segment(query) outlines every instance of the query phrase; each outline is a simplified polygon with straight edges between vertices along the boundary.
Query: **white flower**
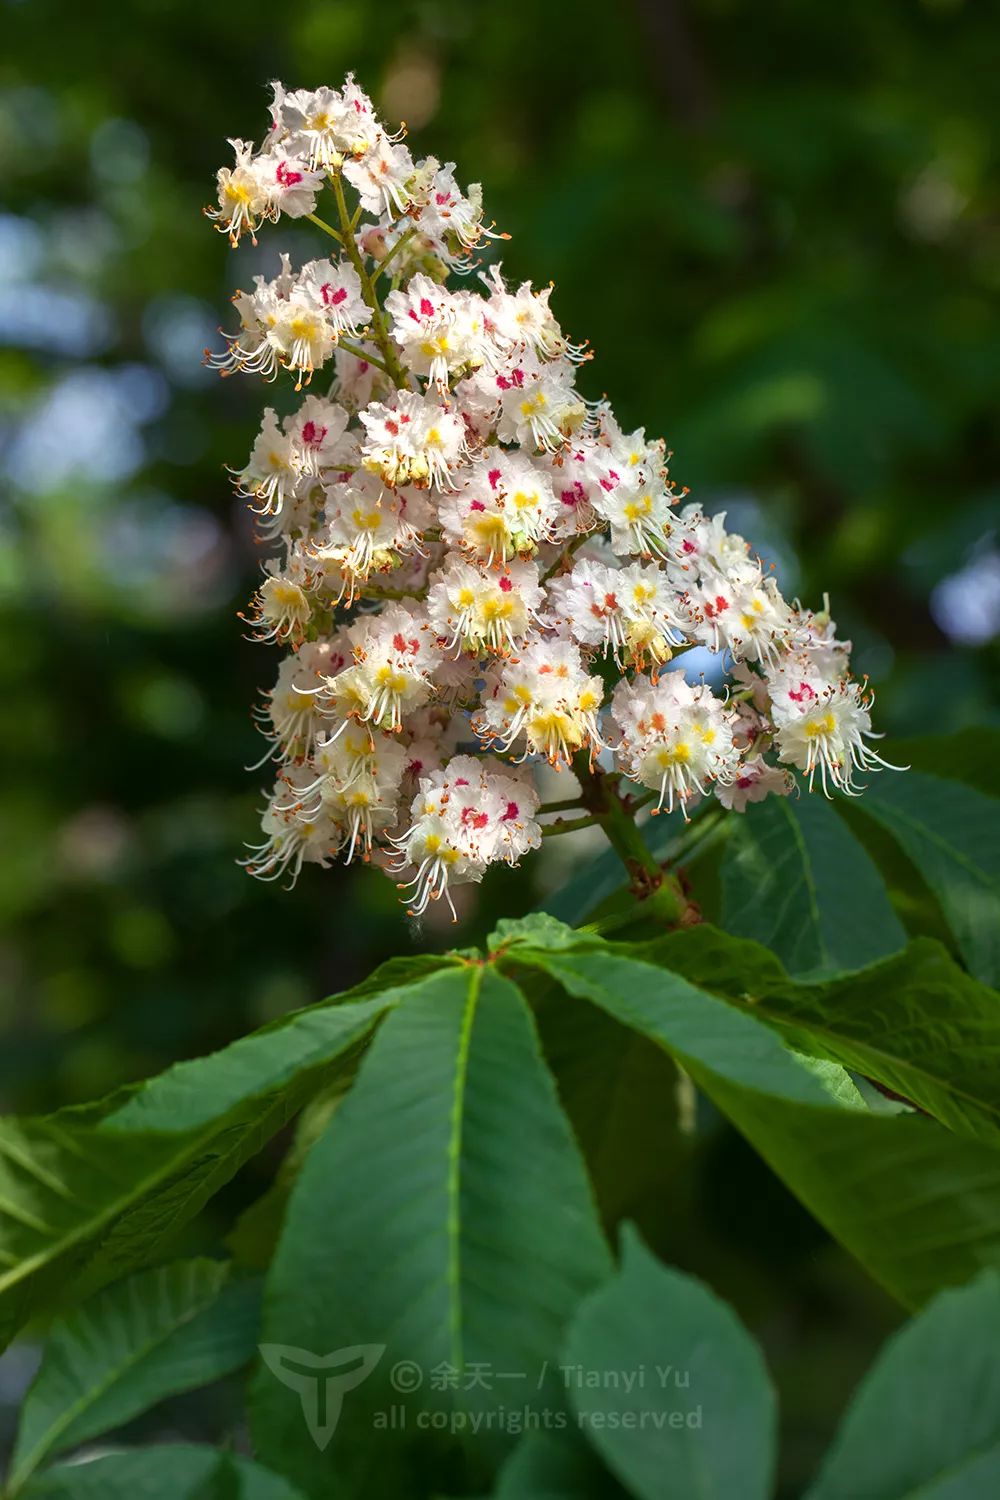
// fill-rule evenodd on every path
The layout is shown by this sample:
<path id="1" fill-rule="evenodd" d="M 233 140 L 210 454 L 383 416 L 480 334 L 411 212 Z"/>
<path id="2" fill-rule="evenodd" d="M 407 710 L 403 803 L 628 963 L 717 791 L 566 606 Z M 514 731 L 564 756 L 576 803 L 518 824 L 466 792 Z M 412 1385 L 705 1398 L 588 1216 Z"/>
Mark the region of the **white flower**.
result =
<path id="1" fill-rule="evenodd" d="M 450 293 L 422 273 L 411 278 L 405 290 L 392 291 L 386 298 L 384 307 L 392 320 L 391 332 L 408 366 L 415 374 L 426 377 L 442 391 L 446 391 L 452 371 L 481 364 L 487 355 L 481 298 Z"/>
<path id="2" fill-rule="evenodd" d="M 239 493 L 255 498 L 259 502 L 254 508 L 257 513 L 265 516 L 279 514 L 287 496 L 293 493 L 301 472 L 300 460 L 293 440 L 281 430 L 274 410 L 268 407 L 264 413 L 261 427 L 247 464 L 238 474 Z"/>
<path id="3" fill-rule="evenodd" d="M 558 638 L 530 643 L 514 660 L 489 670 L 481 696 L 482 709 L 473 722 L 477 732 L 486 742 L 497 741 L 506 753 L 523 739 L 526 753 L 543 756 L 553 765 L 568 764 L 576 752 L 586 747 L 593 751 L 602 746 L 597 719 L 603 698 L 603 685 L 599 677 L 588 675 L 577 646 L 567 640 Z"/>
<path id="4" fill-rule="evenodd" d="M 263 843 L 252 847 L 249 856 L 241 862 L 251 874 L 265 881 L 277 880 L 287 873 L 293 886 L 304 863 L 315 863 L 326 867 L 343 842 L 344 832 L 330 809 L 322 808 L 315 819 L 303 818 L 297 799 L 299 787 L 310 783 L 314 776 L 310 767 L 285 769 L 273 790 L 262 816 Z"/>
<path id="5" fill-rule="evenodd" d="M 419 547 L 419 532 L 406 517 L 405 497 L 384 488 L 377 478 L 360 472 L 327 489 L 326 517 L 328 525 L 325 539 L 315 550 L 320 558 L 336 558 L 344 573 L 351 592 L 374 571 L 387 571 L 395 566 L 397 554 Z"/>
<path id="6" fill-rule="evenodd" d="M 315 779 L 299 792 L 300 815 L 310 822 L 318 820 L 325 813 L 334 817 L 345 830 L 345 862 L 349 864 L 357 853 L 366 860 L 370 857 L 375 835 L 390 828 L 396 821 L 400 788 L 405 769 L 405 752 L 395 737 L 349 721 L 317 748 L 313 760 Z"/>
<path id="7" fill-rule="evenodd" d="M 551 539 L 561 518 L 560 509 L 544 471 L 522 455 L 496 448 L 470 468 L 464 488 L 445 498 L 439 512 L 444 537 L 490 565 L 518 554 L 533 554 L 542 542 Z"/>
<path id="8" fill-rule="evenodd" d="M 315 212 L 317 195 L 324 183 L 324 173 L 311 170 L 299 157 L 290 155 L 278 146 L 256 157 L 255 168 L 266 195 L 271 217 L 275 220 L 281 215 L 299 219 Z"/>
<path id="9" fill-rule="evenodd" d="M 300 389 L 303 382 L 310 379 L 315 370 L 323 366 L 332 352 L 335 340 L 331 324 L 315 307 L 311 300 L 300 294 L 279 305 L 268 333 L 268 338 L 283 365 L 300 376 L 295 389 Z"/>
<path id="10" fill-rule="evenodd" d="M 279 754 L 284 760 L 301 761 L 314 755 L 318 738 L 327 727 L 320 700 L 324 679 L 342 670 L 348 661 L 337 641 L 305 642 L 298 651 L 285 657 L 281 663 L 276 683 L 266 698 L 266 706 L 254 712 L 270 746 L 263 759 Z"/>
<path id="11" fill-rule="evenodd" d="M 611 546 L 618 555 L 632 555 L 669 557 L 668 542 L 673 526 L 673 497 L 658 480 L 645 482 L 642 470 L 618 469 L 611 463 L 603 462 L 592 502 L 595 511 L 610 527 Z"/>
<path id="12" fill-rule="evenodd" d="M 541 600 L 537 566 L 516 561 L 499 573 L 471 563 L 452 561 L 432 577 L 427 606 L 429 618 L 445 649 L 454 653 L 465 651 L 507 654 L 525 637 Z"/>
<path id="13" fill-rule="evenodd" d="M 312 607 L 308 594 L 310 579 L 302 557 L 290 557 L 288 566 L 283 570 L 273 558 L 264 564 L 265 578 L 255 597 L 255 612 L 247 618 L 256 629 L 257 640 L 298 643 L 302 638 L 304 628 L 312 618 Z"/>
<path id="14" fill-rule="evenodd" d="M 269 192 L 254 156 L 252 143 L 233 138 L 228 142 L 234 149 L 235 163 L 234 168 L 221 168 L 217 174 L 218 209 L 205 209 L 206 214 L 215 221 L 220 231 L 228 233 L 231 244 L 235 247 L 244 231 L 248 233 L 256 244 L 255 231 L 269 214 L 272 206 Z"/>
<path id="15" fill-rule="evenodd" d="M 541 366 L 529 355 L 507 373 L 495 377 L 499 395 L 499 413 L 496 432 L 501 441 L 516 443 L 532 451 L 555 451 L 581 430 L 586 418 L 585 404 L 573 387 L 572 366 L 556 363 Z"/>
<path id="16" fill-rule="evenodd" d="M 755 661 L 777 661 L 791 634 L 793 622 L 791 612 L 772 579 L 763 579 L 757 567 L 747 571 L 745 567 L 734 577 L 708 573 L 691 592 L 691 602 L 698 621 L 694 629 L 695 637 L 716 652 L 727 647 L 734 658 Z"/>
<path id="17" fill-rule="evenodd" d="M 360 280 L 354 267 L 345 261 L 335 263 L 328 259 L 318 259 L 303 266 L 298 278 L 301 291 L 305 298 L 311 301 L 324 318 L 335 339 L 345 333 L 356 338 L 369 321 L 370 313 L 363 295 Z"/>
<path id="18" fill-rule="evenodd" d="M 464 425 L 456 412 L 414 392 L 398 391 L 390 403 L 374 402 L 358 414 L 367 436 L 361 447 L 363 464 L 371 471 L 380 475 L 386 484 L 392 486 L 403 484 L 430 485 L 439 489 L 452 487 L 454 470 L 463 462 L 467 449 Z"/>
<path id="19" fill-rule="evenodd" d="M 583 557 L 569 573 L 554 578 L 549 590 L 550 605 L 557 619 L 581 645 L 612 654 L 619 665 L 624 659 L 641 668 L 648 659 L 655 668 L 671 658 L 673 647 L 683 642 L 686 621 L 681 602 L 664 571 L 655 563 L 614 568 Z"/>
<path id="20" fill-rule="evenodd" d="M 462 270 L 469 265 L 469 252 L 477 247 L 483 237 L 497 237 L 483 227 L 483 197 L 481 184 L 471 184 L 463 195 L 455 180 L 455 163 L 447 163 L 442 167 L 438 167 L 429 185 L 420 215 L 420 233 L 447 264 Z"/>
<path id="21" fill-rule="evenodd" d="M 865 743 L 873 737 L 870 714 L 871 696 L 866 697 L 860 685 L 849 679 L 827 681 L 807 658 L 793 658 L 768 675 L 776 743 L 780 760 L 805 772 L 811 790 L 818 770 L 823 793 L 830 797 L 832 787 L 854 796 L 859 790 L 854 780 L 855 770 L 895 769 Z"/>
<path id="22" fill-rule="evenodd" d="M 567 354 L 576 359 L 582 357 L 583 351 L 568 343 L 549 306 L 551 286 L 535 293 L 530 282 L 522 283 L 515 293 L 506 289 L 498 268 L 492 268 L 481 277 L 490 290 L 487 315 L 494 337 L 509 350 L 528 350 L 540 359 L 554 359 Z"/>
<path id="23" fill-rule="evenodd" d="M 433 638 L 422 615 L 396 603 L 379 615 L 365 617 L 349 629 L 355 660 L 353 664 L 325 682 L 325 695 L 344 715 L 389 731 L 400 731 L 405 714 L 425 703 L 430 698 L 432 677 L 438 660 Z"/>
<path id="24" fill-rule="evenodd" d="M 274 127 L 284 135 L 287 147 L 306 156 L 310 167 L 334 168 L 340 166 L 343 160 L 345 107 L 342 95 L 334 89 L 300 90 L 278 96 L 279 85 L 275 85 Z"/>
<path id="25" fill-rule="evenodd" d="M 355 441 L 354 435 L 347 435 L 350 414 L 339 403 L 310 395 L 304 399 L 297 410 L 283 421 L 283 429 L 291 444 L 299 472 L 317 478 L 323 471 L 338 468 L 341 462 L 349 463 Z"/>
<path id="26" fill-rule="evenodd" d="M 401 888 L 412 891 L 410 911 L 419 916 L 431 901 L 444 895 L 455 916 L 449 887 L 458 883 L 480 881 L 490 863 L 500 860 L 516 865 L 522 854 L 539 845 L 542 833 L 535 817 L 538 805 L 537 793 L 528 780 L 506 767 L 488 768 L 472 756 L 456 756 L 441 770 L 420 779 L 420 790 L 412 803 L 410 827 L 392 843 L 399 849 L 398 869 L 409 867 L 416 873 Z"/>
<path id="27" fill-rule="evenodd" d="M 409 205 L 407 186 L 414 174 L 414 164 L 407 147 L 393 142 L 388 136 L 381 135 L 360 159 L 347 161 L 343 168 L 343 175 L 357 192 L 363 208 L 376 215 L 386 211 L 405 213 Z"/>
<path id="28" fill-rule="evenodd" d="M 760 802 L 770 795 L 788 796 L 795 788 L 794 777 L 788 772 L 769 764 L 761 758 L 742 762 L 734 779 L 729 782 L 717 782 L 714 789 L 718 800 L 725 809 L 743 812 L 748 804 Z"/>
<path id="29" fill-rule="evenodd" d="M 728 782 L 735 777 L 741 756 L 733 741 L 734 714 L 704 684 L 688 685 L 681 670 L 662 674 L 655 683 L 642 676 L 620 682 L 613 696 L 612 713 L 621 735 L 615 750 L 620 769 L 628 776 L 658 793 L 657 812 L 679 806 L 687 819 L 690 800 L 707 794 L 712 781 Z"/>

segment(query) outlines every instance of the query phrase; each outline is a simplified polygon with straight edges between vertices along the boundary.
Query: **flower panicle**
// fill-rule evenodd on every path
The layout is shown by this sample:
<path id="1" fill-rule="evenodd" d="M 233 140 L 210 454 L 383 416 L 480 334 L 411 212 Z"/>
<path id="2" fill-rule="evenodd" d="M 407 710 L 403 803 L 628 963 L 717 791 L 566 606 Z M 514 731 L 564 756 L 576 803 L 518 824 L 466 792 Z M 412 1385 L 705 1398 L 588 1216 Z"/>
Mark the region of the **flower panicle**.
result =
<path id="1" fill-rule="evenodd" d="M 838 640 L 830 617 L 787 601 L 744 540 L 672 482 L 665 443 L 621 428 L 608 401 L 585 400 L 576 382 L 592 351 L 566 337 L 551 307 L 552 286 L 508 285 L 498 264 L 482 270 L 480 256 L 503 236 L 485 219 L 481 186 L 459 187 L 453 163 L 413 159 L 401 131 L 388 130 L 351 76 L 338 88 L 273 90 L 270 126 L 260 146 L 233 138 L 233 163 L 217 173 L 217 203 L 206 211 L 233 246 L 284 218 L 307 220 L 326 233 L 325 254 L 294 268 L 289 257 L 232 299 L 240 324 L 209 362 L 225 374 L 287 375 L 300 397 L 284 415 L 268 405 L 247 461 L 232 477 L 271 550 L 247 623 L 256 637 L 289 649 L 255 716 L 278 774 L 263 815 L 264 840 L 243 862 L 262 879 L 294 878 L 304 863 L 369 860 L 389 872 L 416 915 L 500 862 L 515 864 L 549 832 L 536 783 L 540 767 L 612 766 L 653 814 L 690 813 L 709 797 L 731 810 L 798 788 L 857 795 L 859 774 L 887 766 L 872 748 L 871 695 L 849 673 L 850 644 Z M 719 654 L 730 675 L 722 692 L 688 676 L 678 658 L 695 646 Z"/>

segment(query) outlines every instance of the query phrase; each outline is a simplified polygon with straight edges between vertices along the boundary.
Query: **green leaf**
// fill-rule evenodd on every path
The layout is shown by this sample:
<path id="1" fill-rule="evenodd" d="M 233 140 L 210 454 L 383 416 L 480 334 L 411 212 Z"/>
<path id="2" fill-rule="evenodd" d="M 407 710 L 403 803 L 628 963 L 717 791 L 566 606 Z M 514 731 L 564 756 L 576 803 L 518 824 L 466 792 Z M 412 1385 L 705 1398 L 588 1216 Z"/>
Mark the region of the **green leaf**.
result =
<path id="1" fill-rule="evenodd" d="M 646 1236 L 658 1241 L 665 1220 L 675 1211 L 669 1186 L 687 1155 L 686 1142 L 678 1127 L 678 1073 L 665 1051 L 595 1006 L 576 1005 L 559 987 L 549 983 L 546 992 L 532 1001 L 546 1059 L 555 1076 L 561 1100 L 583 1152 L 605 1227 L 611 1232 L 624 1217 L 638 1221 Z"/>
<path id="2" fill-rule="evenodd" d="M 237 1265 L 266 1272 L 275 1253 L 292 1189 L 310 1149 L 322 1133 L 345 1094 L 352 1079 L 345 1075 L 336 1079 L 332 1085 L 307 1103 L 297 1120 L 292 1141 L 271 1184 L 239 1217 L 224 1241 Z"/>
<path id="3" fill-rule="evenodd" d="M 730 1308 L 699 1282 L 661 1264 L 628 1228 L 622 1235 L 622 1266 L 615 1278 L 584 1300 L 570 1327 L 564 1357 L 570 1395 L 582 1431 L 636 1500 L 763 1500 L 770 1493 L 774 1463 L 776 1401 L 762 1356 Z"/>
<path id="4" fill-rule="evenodd" d="M 861 811 L 891 832 L 937 897 L 959 949 L 971 972 L 986 983 L 1000 986 L 1000 801 L 968 786 L 933 775 L 910 771 L 901 777 L 883 777 L 859 805 Z"/>
<path id="5" fill-rule="evenodd" d="M 967 1287 L 945 1292 L 889 1341 L 855 1395 L 808 1500 L 975 1500 L 1000 1493 L 1000 1278 L 989 1272 Z"/>
<path id="6" fill-rule="evenodd" d="M 978 724 L 949 735 L 929 735 L 892 741 L 886 753 L 887 758 L 897 764 L 905 765 L 913 772 L 925 772 L 965 784 L 995 798 L 1000 798 L 1000 729 L 989 725 Z"/>
<path id="7" fill-rule="evenodd" d="M 587 935 L 576 931 L 546 912 L 536 912 L 522 918 L 512 919 L 501 919 L 486 941 L 489 951 L 510 947 L 522 942 L 544 947 L 578 946 L 587 940 Z"/>
<path id="8" fill-rule="evenodd" d="M 610 1263 L 578 1152 L 540 1053 L 527 1005 L 513 985 L 480 962 L 439 975 L 411 994 L 380 1030 L 351 1092 L 311 1152 L 294 1191 L 265 1301 L 264 1336 L 270 1342 L 318 1356 L 357 1345 L 386 1351 L 372 1374 L 348 1396 L 326 1455 L 307 1441 L 299 1397 L 265 1370 L 256 1382 L 251 1411 L 260 1454 L 318 1493 L 335 1486 L 340 1497 L 405 1489 L 417 1433 L 412 1415 L 405 1435 L 384 1432 L 372 1443 L 373 1414 L 403 1400 L 390 1384 L 389 1373 L 401 1359 L 420 1371 L 426 1396 L 446 1408 L 526 1400 L 546 1360 L 553 1360 L 575 1302 L 606 1275 Z M 431 1392 L 431 1372 L 442 1366 L 461 1372 L 482 1362 L 514 1377 L 499 1394 L 474 1388 Z"/>
<path id="9" fill-rule="evenodd" d="M 567 1415 L 565 1427 L 549 1430 L 534 1430 L 526 1432 L 502 1466 L 493 1493 L 493 1500 L 610 1500 L 627 1494 L 608 1473 L 594 1452 L 575 1431 L 575 1425 Z"/>
<path id="10" fill-rule="evenodd" d="M 631 948 L 634 956 L 666 967 L 748 1006 L 754 1016 L 774 1026 L 795 1050 L 835 1061 L 890 1088 L 953 1129 L 1000 1145 L 1000 996 L 967 975 L 936 942 L 915 941 L 902 953 L 849 976 L 809 983 L 789 980 L 773 963 L 770 954 L 755 945 L 736 941 L 706 925 Z"/>
<path id="11" fill-rule="evenodd" d="M 23 1500 L 303 1500 L 302 1494 L 287 1481 L 254 1462 L 201 1445 L 156 1445 L 138 1450 L 108 1454 L 86 1462 L 60 1465 L 33 1479 L 23 1494 Z"/>
<path id="12" fill-rule="evenodd" d="M 229 1281 L 226 1263 L 192 1259 L 139 1274 L 100 1293 L 51 1330 L 40 1367 L 23 1406 L 6 1494 L 20 1490 L 31 1473 L 46 1459 L 119 1426 L 171 1394 L 208 1384 L 251 1360 L 256 1348 L 259 1318 L 259 1287 L 255 1281 Z"/>
<path id="13" fill-rule="evenodd" d="M 86 1285 L 93 1288 L 154 1258 L 168 1239 L 243 1163 L 349 1060 L 380 1018 L 409 988 L 404 985 L 360 1000 L 350 996 L 289 1015 L 212 1055 L 174 1067 L 129 1094 L 83 1112 L 69 1110 L 45 1119 L 0 1122 L 0 1346 L 55 1292 L 87 1273 Z M 356 992 L 371 996 L 378 974 Z M 408 968 L 409 973 L 428 972 L 424 965 Z"/>
<path id="14" fill-rule="evenodd" d="M 857 968 L 904 947 L 906 935 L 890 904 L 882 879 L 869 855 L 823 798 L 804 794 L 798 799 L 775 797 L 749 807 L 736 824 L 725 853 L 722 868 L 722 926 L 735 936 L 756 939 L 774 951 L 792 974 L 815 974 Z"/>
<path id="15" fill-rule="evenodd" d="M 828 1229 L 903 1303 L 917 1306 L 943 1286 L 966 1281 L 984 1266 L 1000 1265 L 1000 1151 L 981 1142 L 955 1136 L 935 1122 L 915 1115 L 878 1114 L 849 1104 L 833 1079 L 816 1075 L 805 1061 L 787 1049 L 771 1026 L 679 977 L 607 945 L 607 950 L 513 951 L 509 962 L 543 968 L 572 995 L 590 1000 L 666 1048 L 751 1142 L 778 1175 Z"/>

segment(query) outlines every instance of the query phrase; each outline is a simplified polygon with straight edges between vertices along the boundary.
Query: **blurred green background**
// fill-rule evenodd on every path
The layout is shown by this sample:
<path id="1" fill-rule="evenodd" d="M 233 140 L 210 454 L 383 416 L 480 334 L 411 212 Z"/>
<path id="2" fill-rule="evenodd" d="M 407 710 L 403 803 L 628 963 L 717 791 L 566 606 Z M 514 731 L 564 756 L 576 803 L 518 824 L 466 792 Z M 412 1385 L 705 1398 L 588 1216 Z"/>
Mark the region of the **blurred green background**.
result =
<path id="1" fill-rule="evenodd" d="M 7 0 L 0 79 L 0 476 L 0 596 L 4 718 L 0 872 L 3 1107 L 33 1111 L 83 1099 L 220 1044 L 284 1010 L 356 981 L 387 953 L 455 940 L 437 918 L 417 932 L 401 914 L 391 884 L 374 872 L 307 869 L 294 895 L 247 879 L 234 862 L 255 830 L 261 778 L 243 771 L 261 752 L 248 715 L 255 690 L 273 680 L 275 656 L 244 642 L 236 615 L 254 585 L 256 549 L 221 466 L 244 462 L 265 396 L 258 381 L 212 377 L 199 360 L 230 313 L 226 297 L 287 247 L 298 258 L 321 252 L 311 231 L 285 224 L 234 253 L 201 215 L 230 136 L 261 137 L 272 76 L 293 87 L 337 82 L 352 67 L 390 121 L 408 120 L 414 152 L 459 162 L 459 181 L 483 180 L 489 215 L 513 235 L 501 256 L 509 275 L 556 282 L 555 311 L 571 336 L 591 338 L 598 358 L 582 372 L 586 395 L 610 394 L 624 424 L 667 436 L 676 479 L 760 545 L 789 593 L 817 605 L 823 593 L 879 690 L 878 721 L 890 734 L 946 730 L 993 719 L 1000 607 L 997 432 L 991 421 L 1000 357 L 994 308 L 999 281 L 997 15 L 969 0 L 848 0 L 837 6 L 719 0 L 472 4 L 467 0 L 304 0 L 296 5 Z M 764 1335 L 789 1401 L 788 1483 L 808 1467 L 854 1377 L 894 1316 L 733 1137 L 721 1133 L 707 1145 L 677 1253 L 709 1273 Z M 539 865 L 488 883 L 457 940 L 472 942 L 494 916 L 528 910 L 553 872 Z M 234 1196 L 259 1191 L 266 1158 Z"/>

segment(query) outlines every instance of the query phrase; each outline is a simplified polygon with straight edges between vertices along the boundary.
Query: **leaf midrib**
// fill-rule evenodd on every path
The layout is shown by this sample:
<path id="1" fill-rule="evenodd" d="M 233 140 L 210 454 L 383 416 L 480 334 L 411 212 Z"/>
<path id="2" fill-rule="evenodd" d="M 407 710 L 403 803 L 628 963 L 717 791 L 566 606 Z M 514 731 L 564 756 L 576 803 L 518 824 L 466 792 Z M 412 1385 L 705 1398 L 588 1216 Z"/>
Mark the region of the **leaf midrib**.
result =
<path id="1" fill-rule="evenodd" d="M 477 965 L 472 970 L 464 1004 L 456 1054 L 451 1114 L 448 1143 L 447 1198 L 447 1280 L 448 1284 L 451 1363 L 456 1370 L 464 1368 L 461 1284 L 461 1162 L 464 1120 L 464 1108 L 473 1024 L 485 969 Z"/>

